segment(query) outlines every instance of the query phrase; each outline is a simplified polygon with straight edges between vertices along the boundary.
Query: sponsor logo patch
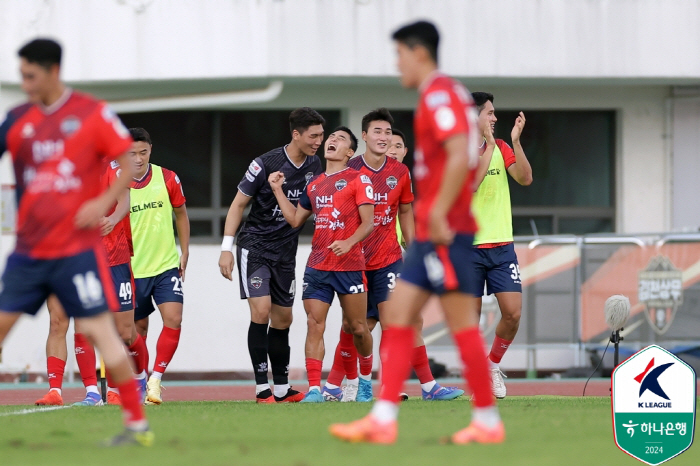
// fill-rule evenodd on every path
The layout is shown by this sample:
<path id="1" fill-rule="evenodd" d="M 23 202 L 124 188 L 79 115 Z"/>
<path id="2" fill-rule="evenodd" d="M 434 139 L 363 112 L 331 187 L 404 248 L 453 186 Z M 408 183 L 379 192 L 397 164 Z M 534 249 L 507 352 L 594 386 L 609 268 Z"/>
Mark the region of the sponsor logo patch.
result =
<path id="1" fill-rule="evenodd" d="M 249 168 L 248 168 L 250 172 L 253 176 L 257 176 L 262 170 L 262 168 L 254 159 L 249 166 Z"/>
<path id="2" fill-rule="evenodd" d="M 367 184 L 372 184 L 371 180 L 369 177 L 369 176 L 363 174 L 363 175 L 360 176 L 361 182 Z"/>

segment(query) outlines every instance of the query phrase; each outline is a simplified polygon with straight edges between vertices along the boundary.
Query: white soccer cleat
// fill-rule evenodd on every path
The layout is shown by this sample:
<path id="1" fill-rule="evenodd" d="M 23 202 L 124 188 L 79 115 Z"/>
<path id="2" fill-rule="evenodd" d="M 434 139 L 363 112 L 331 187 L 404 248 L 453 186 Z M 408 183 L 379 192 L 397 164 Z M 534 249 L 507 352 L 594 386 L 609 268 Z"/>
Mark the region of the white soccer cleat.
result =
<path id="1" fill-rule="evenodd" d="M 355 402 L 357 397 L 358 389 L 358 385 L 348 384 L 343 389 L 343 394 L 341 402 Z"/>
<path id="2" fill-rule="evenodd" d="M 161 390 L 162 389 L 161 380 L 152 376 L 151 376 L 147 383 L 147 391 L 145 405 L 159 405 L 162 403 Z"/>
<path id="3" fill-rule="evenodd" d="M 502 399 L 506 397 L 506 387 L 504 381 L 504 377 L 507 378 L 507 376 L 502 372 L 498 366 L 491 366 L 490 370 L 492 382 L 492 391 L 494 396 L 498 399 Z"/>

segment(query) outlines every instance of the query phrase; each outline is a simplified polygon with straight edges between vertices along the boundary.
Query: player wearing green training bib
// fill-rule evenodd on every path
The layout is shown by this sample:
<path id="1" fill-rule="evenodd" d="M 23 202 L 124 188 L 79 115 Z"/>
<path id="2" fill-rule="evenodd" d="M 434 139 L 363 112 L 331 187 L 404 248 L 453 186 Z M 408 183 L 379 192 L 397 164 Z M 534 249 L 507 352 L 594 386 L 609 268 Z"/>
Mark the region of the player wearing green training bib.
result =
<path id="1" fill-rule="evenodd" d="M 493 131 L 497 120 L 493 104 L 494 98 L 492 94 L 483 92 L 473 92 L 472 96 L 479 112 L 478 128 L 483 137 L 481 148 L 481 159 L 475 175 L 475 191 L 472 207 L 479 229 L 474 239 L 475 257 L 474 290 L 480 290 L 477 296 L 481 299 L 485 285 L 487 293 L 496 295 L 502 317 L 496 328 L 494 341 L 489 356 L 493 393 L 498 398 L 506 397 L 506 389 L 499 363 L 515 337 L 519 326 L 522 304 L 522 287 L 519 267 L 513 244 L 512 214 L 508 178 L 508 174 L 521 185 L 530 185 L 532 181 L 532 170 L 519 140 L 525 123 L 525 116 L 521 111 L 511 132 L 513 149 L 504 141 L 494 139 Z"/>
<path id="2" fill-rule="evenodd" d="M 135 318 L 138 331 L 145 339 L 148 329 L 148 316 L 155 311 L 153 300 L 157 306 L 163 319 L 163 328 L 158 340 L 153 370 L 147 384 L 146 404 L 161 404 L 161 378 L 173 357 L 179 343 L 183 308 L 183 286 L 189 253 L 190 226 L 185 204 L 185 197 L 179 177 L 173 172 L 154 164 L 149 163 L 152 146 L 150 135 L 143 128 L 131 128 L 130 132 L 134 141 L 131 154 L 137 172 L 131 188 L 131 207 L 130 216 L 134 250 L 132 265 L 135 280 L 136 296 Z M 173 225 L 174 214 L 182 255 L 177 250 Z"/>

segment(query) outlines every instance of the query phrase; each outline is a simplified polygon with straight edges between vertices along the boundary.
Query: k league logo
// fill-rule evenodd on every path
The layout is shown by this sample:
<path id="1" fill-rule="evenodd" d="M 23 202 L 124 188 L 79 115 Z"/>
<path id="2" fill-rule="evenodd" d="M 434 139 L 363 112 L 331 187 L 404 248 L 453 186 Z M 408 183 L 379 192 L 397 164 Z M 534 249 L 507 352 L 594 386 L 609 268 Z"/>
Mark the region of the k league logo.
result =
<path id="1" fill-rule="evenodd" d="M 614 438 L 618 447 L 627 454 L 649 465 L 658 465 L 682 453 L 691 446 L 694 433 L 696 406 L 696 376 L 693 368 L 672 353 L 657 345 L 652 345 L 643 349 L 618 366 L 612 374 L 612 402 Z"/>

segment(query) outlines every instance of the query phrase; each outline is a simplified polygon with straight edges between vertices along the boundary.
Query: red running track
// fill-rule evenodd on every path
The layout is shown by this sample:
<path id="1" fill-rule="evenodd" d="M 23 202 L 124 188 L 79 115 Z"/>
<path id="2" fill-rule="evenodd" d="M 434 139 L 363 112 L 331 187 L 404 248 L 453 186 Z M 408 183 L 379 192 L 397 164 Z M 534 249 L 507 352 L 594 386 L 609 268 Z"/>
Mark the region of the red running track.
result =
<path id="1" fill-rule="evenodd" d="M 169 386 L 165 380 L 162 394 L 164 401 L 205 401 L 254 400 L 254 385 L 207 385 L 205 381 L 198 385 L 180 385 L 176 382 Z M 528 381 L 520 380 L 507 383 L 508 396 L 529 396 L 544 395 L 567 396 L 581 396 L 585 382 L 581 380 L 535 381 Z M 31 405 L 46 393 L 47 388 L 21 388 L 17 389 L 0 389 L 0 405 Z M 610 396 L 610 382 L 606 380 L 591 380 L 586 389 L 586 396 Z M 64 404 L 70 404 L 84 399 L 85 392 L 83 388 L 68 388 L 63 390 Z M 421 392 L 419 383 L 411 382 L 406 385 L 408 396 L 420 396 Z M 308 386 L 300 384 L 294 387 L 299 390 L 306 390 Z M 379 389 L 375 384 L 375 392 Z"/>

